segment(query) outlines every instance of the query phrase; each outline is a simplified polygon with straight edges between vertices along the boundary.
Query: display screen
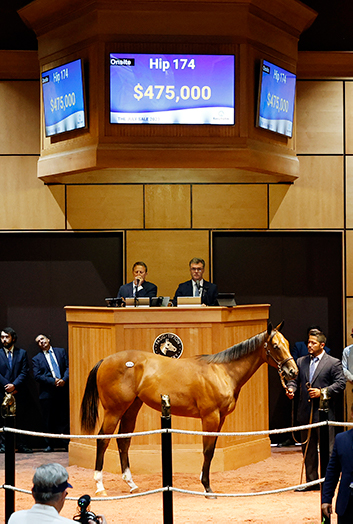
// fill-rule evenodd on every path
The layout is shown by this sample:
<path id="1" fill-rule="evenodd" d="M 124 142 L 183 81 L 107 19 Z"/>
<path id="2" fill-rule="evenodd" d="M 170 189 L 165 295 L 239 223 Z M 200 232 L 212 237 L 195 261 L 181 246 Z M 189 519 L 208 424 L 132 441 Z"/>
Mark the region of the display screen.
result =
<path id="1" fill-rule="evenodd" d="M 45 122 L 45 132 L 47 137 L 76 129 L 84 128 L 86 124 L 84 98 L 84 90 L 81 58 L 58 67 L 42 73 L 42 87 Z"/>
<path id="2" fill-rule="evenodd" d="M 261 63 L 259 94 L 257 122 L 257 126 L 292 138 L 293 128 L 293 121 L 295 97 L 296 75 L 263 59 Z"/>
<path id="3" fill-rule="evenodd" d="M 133 54 L 111 53 L 110 58 L 110 122 L 114 124 L 197 124 L 234 125 L 234 55 L 189 55 Z"/>

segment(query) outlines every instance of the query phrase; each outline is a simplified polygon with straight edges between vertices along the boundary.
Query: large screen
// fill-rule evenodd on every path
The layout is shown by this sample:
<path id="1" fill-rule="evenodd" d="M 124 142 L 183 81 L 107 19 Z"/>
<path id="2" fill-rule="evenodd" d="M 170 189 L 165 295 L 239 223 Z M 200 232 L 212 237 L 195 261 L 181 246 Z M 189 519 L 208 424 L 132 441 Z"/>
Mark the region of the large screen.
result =
<path id="1" fill-rule="evenodd" d="M 197 124 L 234 125 L 234 55 L 211 55 L 131 54 L 113 53 L 110 56 L 110 122 L 114 124 Z"/>
<path id="2" fill-rule="evenodd" d="M 296 79 L 296 75 L 263 59 L 261 63 L 258 107 L 257 118 L 257 126 L 292 138 Z"/>
<path id="3" fill-rule="evenodd" d="M 44 109 L 45 125 L 45 132 L 47 137 L 76 129 L 84 128 L 86 124 L 84 96 L 84 89 L 81 58 L 42 73 L 42 88 Z"/>

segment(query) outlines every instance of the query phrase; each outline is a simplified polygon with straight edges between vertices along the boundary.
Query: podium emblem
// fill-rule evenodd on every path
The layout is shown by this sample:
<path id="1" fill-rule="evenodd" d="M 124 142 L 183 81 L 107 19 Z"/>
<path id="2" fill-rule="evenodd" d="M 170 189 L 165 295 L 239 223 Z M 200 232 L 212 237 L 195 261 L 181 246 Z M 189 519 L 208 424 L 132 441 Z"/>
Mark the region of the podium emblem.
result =
<path id="1" fill-rule="evenodd" d="M 179 358 L 183 351 L 183 345 L 182 341 L 176 334 L 172 333 L 163 333 L 156 338 L 153 344 L 153 352 L 156 354 L 172 358 Z"/>

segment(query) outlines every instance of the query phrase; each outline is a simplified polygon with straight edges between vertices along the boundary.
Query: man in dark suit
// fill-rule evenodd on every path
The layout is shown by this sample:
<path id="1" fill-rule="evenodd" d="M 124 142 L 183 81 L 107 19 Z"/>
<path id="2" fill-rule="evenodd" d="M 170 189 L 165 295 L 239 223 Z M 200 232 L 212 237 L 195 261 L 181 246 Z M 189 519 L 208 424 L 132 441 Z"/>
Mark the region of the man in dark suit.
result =
<path id="1" fill-rule="evenodd" d="M 351 524 L 353 521 L 353 428 L 351 430 L 341 433 L 336 436 L 332 453 L 326 470 L 325 481 L 323 485 L 322 500 L 322 509 L 324 514 L 328 517 L 332 512 L 332 501 L 340 475 L 342 472 L 336 504 L 336 512 L 338 516 L 338 524 Z M 353 403 L 351 409 L 351 418 L 353 418 Z"/>
<path id="2" fill-rule="evenodd" d="M 132 268 L 133 281 L 121 286 L 118 292 L 117 298 L 147 297 L 157 297 L 157 286 L 154 284 L 146 281 L 147 273 L 147 265 L 143 262 L 139 261 L 134 264 Z"/>
<path id="3" fill-rule="evenodd" d="M 300 341 L 295 343 L 291 351 L 291 353 L 295 361 L 296 363 L 298 359 L 298 358 L 304 356 L 308 354 L 308 351 L 307 340 L 305 341 Z M 316 325 L 316 326 L 312 325 L 314 326 L 309 326 L 307 330 L 307 338 L 308 338 L 311 330 L 315 330 L 322 331 L 320 327 L 321 326 Z M 328 354 L 330 353 L 330 349 L 326 346 L 325 345 L 324 349 Z"/>
<path id="4" fill-rule="evenodd" d="M 299 424 L 303 425 L 320 421 L 318 412 L 321 389 L 326 389 L 330 400 L 329 412 L 328 416 L 329 420 L 334 420 L 334 398 L 345 389 L 345 378 L 343 372 L 341 361 L 327 354 L 324 350 L 326 339 L 325 335 L 321 331 L 313 330 L 309 333 L 308 350 L 309 354 L 298 359 L 297 364 L 299 372 L 296 379 L 287 383 L 287 395 L 290 399 L 294 398 L 295 391 L 300 387 L 300 397 L 297 417 Z M 307 443 L 302 445 L 302 451 L 305 458 L 306 480 L 310 482 L 318 479 L 318 453 L 317 449 L 319 441 L 319 432 L 318 428 L 313 428 L 309 431 L 304 429 L 301 433 L 302 442 L 304 443 L 310 431 L 310 437 Z M 332 450 L 334 439 L 334 428 L 330 426 L 330 450 Z M 315 485 L 305 488 L 299 488 L 300 491 L 304 490 L 306 491 L 320 489 L 319 483 Z"/>
<path id="5" fill-rule="evenodd" d="M 39 383 L 39 399 L 42 410 L 45 432 L 50 433 L 69 433 L 69 370 L 67 354 L 64 348 L 54 348 L 50 345 L 50 338 L 40 333 L 35 339 L 41 351 L 32 358 L 34 379 Z M 54 439 L 45 438 L 47 446 L 45 451 L 49 452 L 54 451 Z M 58 442 L 58 447 L 63 448 L 67 448 L 69 441 L 60 439 Z"/>
<path id="6" fill-rule="evenodd" d="M 215 284 L 205 281 L 203 278 L 205 267 L 205 261 L 200 258 L 193 258 L 189 263 L 189 267 L 191 276 L 191 280 L 185 282 L 180 284 L 179 285 L 176 291 L 172 302 L 173 306 L 177 306 L 177 297 L 194 296 L 201 296 L 201 303 L 207 306 L 212 306 L 217 305 L 217 300 L 218 292 L 217 287 Z"/>
<path id="7" fill-rule="evenodd" d="M 7 393 L 13 394 L 16 401 L 16 425 L 17 429 L 28 429 L 27 419 L 28 411 L 27 403 L 28 395 L 27 384 L 26 384 L 29 371 L 28 357 L 26 351 L 15 346 L 17 335 L 15 331 L 10 327 L 6 327 L 0 333 L 2 348 L 0 351 L 0 383 L 3 397 Z M 18 434 L 16 437 L 17 447 L 17 451 L 23 453 L 33 453 L 32 449 L 27 444 L 27 436 Z M 4 443 L 5 441 L 3 432 L 0 435 L 0 451 L 2 454 L 5 450 Z M 3 425 L 4 419 L 1 419 Z"/>

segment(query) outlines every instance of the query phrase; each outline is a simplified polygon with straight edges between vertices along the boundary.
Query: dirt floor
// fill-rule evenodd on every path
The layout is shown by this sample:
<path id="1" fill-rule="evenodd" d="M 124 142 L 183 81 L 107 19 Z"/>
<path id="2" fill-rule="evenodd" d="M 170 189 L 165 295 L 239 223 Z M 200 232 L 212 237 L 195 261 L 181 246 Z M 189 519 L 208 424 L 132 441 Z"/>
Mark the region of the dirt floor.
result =
<path id="1" fill-rule="evenodd" d="M 207 499 L 203 497 L 175 493 L 173 497 L 174 524 L 195 523 L 226 523 L 297 524 L 301 523 L 320 524 L 320 491 L 301 493 L 291 491 L 273 495 L 247 497 Z M 302 455 L 298 445 L 286 448 L 272 447 L 271 457 L 259 463 L 243 467 L 235 471 L 210 473 L 213 490 L 220 493 L 252 493 L 292 486 L 300 483 L 300 476 Z M 16 487 L 30 490 L 35 467 L 43 463 L 58 462 L 68 468 L 71 485 L 70 496 L 79 497 L 86 493 L 93 497 L 95 489 L 93 478 L 93 471 L 75 466 L 68 467 L 68 454 L 63 452 L 47 453 L 36 452 L 32 455 L 16 454 Z M 96 502 L 92 500 L 91 509 L 96 514 L 104 513 L 108 524 L 127 523 L 159 524 L 163 522 L 163 497 L 161 493 L 134 498 L 129 500 Z M 128 488 L 119 475 L 104 473 L 104 484 L 109 496 L 116 496 L 128 494 Z M 140 492 L 160 488 L 162 484 L 160 475 L 135 475 L 134 479 Z M 174 487 L 198 491 L 202 491 L 197 475 L 174 474 Z M 32 507 L 32 499 L 30 495 L 16 493 L 16 510 Z M 72 519 L 77 511 L 76 502 L 67 500 L 60 515 Z M 0 490 L 0 522 L 4 522 L 4 490 Z M 0 466 L 4 483 L 4 455 L 0 455 Z M 336 515 L 331 518 L 331 524 L 336 524 Z"/>

